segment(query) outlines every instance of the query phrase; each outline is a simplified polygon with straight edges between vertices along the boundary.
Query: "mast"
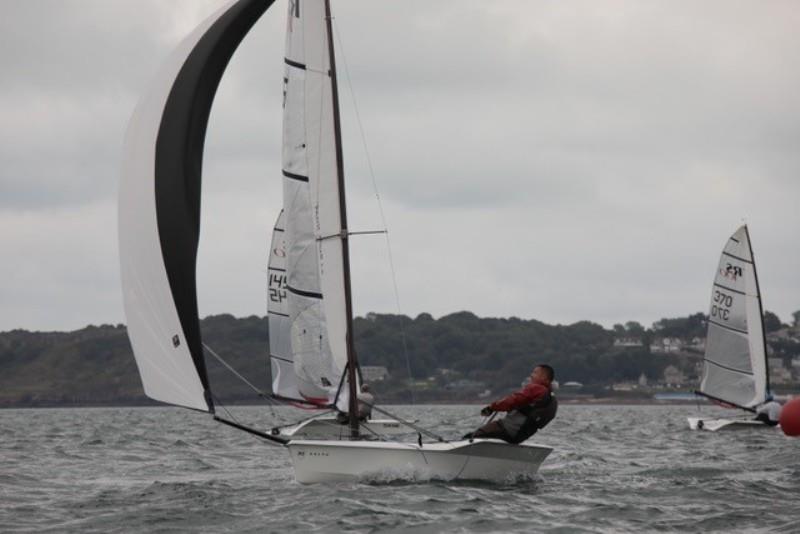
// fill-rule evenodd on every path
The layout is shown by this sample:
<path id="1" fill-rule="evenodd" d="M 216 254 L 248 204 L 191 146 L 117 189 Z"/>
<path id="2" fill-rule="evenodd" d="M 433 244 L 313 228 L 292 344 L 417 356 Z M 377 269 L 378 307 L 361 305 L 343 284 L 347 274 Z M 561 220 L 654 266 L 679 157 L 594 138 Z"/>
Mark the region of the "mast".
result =
<path id="1" fill-rule="evenodd" d="M 752 248 L 752 243 L 749 234 L 748 226 L 745 223 L 744 228 L 747 238 L 750 255 L 752 262 L 753 274 L 756 286 L 757 297 L 759 308 L 759 315 L 761 322 L 762 340 L 764 352 L 765 375 L 766 383 L 766 392 L 770 392 L 769 371 L 768 359 L 766 336 L 766 332 L 764 320 L 764 315 L 761 296 L 756 267 L 755 257 Z"/>
<path id="2" fill-rule="evenodd" d="M 349 393 L 348 406 L 350 434 L 354 439 L 359 437 L 359 429 L 357 407 L 357 389 L 356 385 L 357 365 L 357 359 L 354 347 L 353 334 L 352 302 L 348 231 L 346 207 L 342 144 L 341 139 L 340 117 L 334 46 L 332 35 L 332 18 L 329 0 L 325 0 L 325 9 L 331 80 L 335 145 L 337 173 L 339 192 L 339 203 L 341 230 L 344 288 L 345 292 L 346 324 L 347 374 Z"/>

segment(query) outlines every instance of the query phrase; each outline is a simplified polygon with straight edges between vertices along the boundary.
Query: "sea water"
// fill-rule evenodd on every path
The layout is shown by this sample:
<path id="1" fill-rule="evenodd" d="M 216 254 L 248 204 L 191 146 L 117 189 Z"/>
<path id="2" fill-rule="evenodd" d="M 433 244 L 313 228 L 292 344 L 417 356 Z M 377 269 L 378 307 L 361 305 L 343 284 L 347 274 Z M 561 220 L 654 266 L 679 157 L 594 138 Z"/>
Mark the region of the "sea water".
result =
<path id="1" fill-rule="evenodd" d="M 391 473 L 352 483 L 301 485 L 295 482 L 288 451 L 216 422 L 204 414 L 175 408 L 85 408 L 0 410 L 0 532 L 641 532 L 800 532 L 800 439 L 785 437 L 779 430 L 768 428 L 713 433 L 689 431 L 685 417 L 699 413 L 695 406 L 561 406 L 557 418 L 530 441 L 555 448 L 534 478 L 502 484 L 419 479 L 418 475 L 396 478 Z M 477 406 L 409 406 L 389 408 L 448 438 L 457 437 L 480 423 Z M 304 413 L 287 408 L 229 407 L 236 420 L 265 429 L 299 419 Z M 702 414 L 732 415 L 720 409 L 703 408 Z"/>

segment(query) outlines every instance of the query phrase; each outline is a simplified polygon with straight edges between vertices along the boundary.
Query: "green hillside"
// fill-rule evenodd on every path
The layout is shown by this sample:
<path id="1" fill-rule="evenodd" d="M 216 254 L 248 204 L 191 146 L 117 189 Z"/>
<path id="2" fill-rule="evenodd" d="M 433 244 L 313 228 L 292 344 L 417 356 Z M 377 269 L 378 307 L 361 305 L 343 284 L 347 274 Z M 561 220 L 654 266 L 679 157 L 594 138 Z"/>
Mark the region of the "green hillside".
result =
<path id="1" fill-rule="evenodd" d="M 684 318 L 662 319 L 648 329 L 633 321 L 609 330 L 587 320 L 568 325 L 549 325 L 539 321 L 514 318 L 480 318 L 469 312 L 459 312 L 436 319 L 425 313 L 413 318 L 396 315 L 371 314 L 355 320 L 356 349 L 362 366 L 384 366 L 388 372 L 387 378 L 373 384 L 382 402 L 406 402 L 411 400 L 411 383 L 416 401 L 469 401 L 489 389 L 493 395 L 518 387 L 536 363 L 545 362 L 554 366 L 560 382 L 576 381 L 584 384 L 588 391 L 601 391 L 610 384 L 645 379 L 652 384 L 658 382 L 669 365 L 684 373 L 688 381 L 695 380 L 702 352 L 689 348 L 671 353 L 651 352 L 651 342 L 666 337 L 689 340 L 704 335 L 704 316 L 698 313 Z M 101 325 L 70 332 L 31 332 L 20 330 L 0 333 L 0 406 L 136 404 L 150 403 L 144 395 L 124 325 Z M 201 326 L 204 342 L 261 390 L 269 391 L 268 334 L 267 318 L 218 315 L 202 319 Z M 216 395 L 225 402 L 255 401 L 258 397 L 219 363 L 207 355 L 208 372 Z M 772 332 L 784 328 L 786 333 L 770 340 L 771 352 L 789 365 L 792 359 L 800 356 L 800 342 L 794 337 L 798 329 L 788 329 L 769 311 Z M 626 346 L 619 340 L 634 340 Z"/>

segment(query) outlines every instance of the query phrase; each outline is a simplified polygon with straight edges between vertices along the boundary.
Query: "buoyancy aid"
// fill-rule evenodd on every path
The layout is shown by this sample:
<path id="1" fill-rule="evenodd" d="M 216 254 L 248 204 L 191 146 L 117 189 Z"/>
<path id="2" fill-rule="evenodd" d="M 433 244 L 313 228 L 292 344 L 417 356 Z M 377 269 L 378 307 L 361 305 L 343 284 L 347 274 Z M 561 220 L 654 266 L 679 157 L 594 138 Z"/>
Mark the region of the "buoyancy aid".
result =
<path id="1" fill-rule="evenodd" d="M 558 404 L 556 397 L 551 391 L 544 397 L 529 405 L 513 410 L 501 423 L 511 438 L 511 443 L 517 444 L 523 442 L 533 435 L 540 429 L 545 427 L 555 416 L 557 412 Z M 517 425 L 511 422 L 516 418 Z"/>

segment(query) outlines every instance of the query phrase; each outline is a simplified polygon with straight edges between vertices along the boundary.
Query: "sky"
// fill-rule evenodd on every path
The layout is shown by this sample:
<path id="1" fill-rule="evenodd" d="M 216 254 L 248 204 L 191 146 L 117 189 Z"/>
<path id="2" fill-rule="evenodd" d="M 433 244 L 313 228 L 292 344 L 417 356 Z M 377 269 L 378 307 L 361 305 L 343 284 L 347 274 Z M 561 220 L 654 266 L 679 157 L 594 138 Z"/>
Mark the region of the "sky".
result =
<path id="1" fill-rule="evenodd" d="M 660 319 L 707 311 L 714 274 L 724 242 L 744 220 L 749 225 L 765 307 L 788 323 L 800 305 L 800 11 L 794 1 L 688 0 L 551 1 L 405 0 L 401 2 L 350 0 L 334 3 L 350 228 L 355 231 L 388 228 L 388 240 L 382 235 L 354 237 L 351 243 L 355 313 L 447 314 L 467 309 L 482 317 L 515 317 L 565 324 L 587 319 L 607 326 L 633 319 L 647 326 Z M 123 136 L 135 104 L 179 40 L 224 3 L 216 0 L 1 0 L 0 5 L 0 244 L 5 256 L 0 265 L 0 330 L 74 330 L 89 324 L 125 323 L 119 277 L 116 212 Z M 206 140 L 198 288 L 200 314 L 265 315 L 265 265 L 270 232 L 281 205 L 281 89 L 286 0 L 278 0 L 259 21 L 234 55 L 217 93 Z"/>

